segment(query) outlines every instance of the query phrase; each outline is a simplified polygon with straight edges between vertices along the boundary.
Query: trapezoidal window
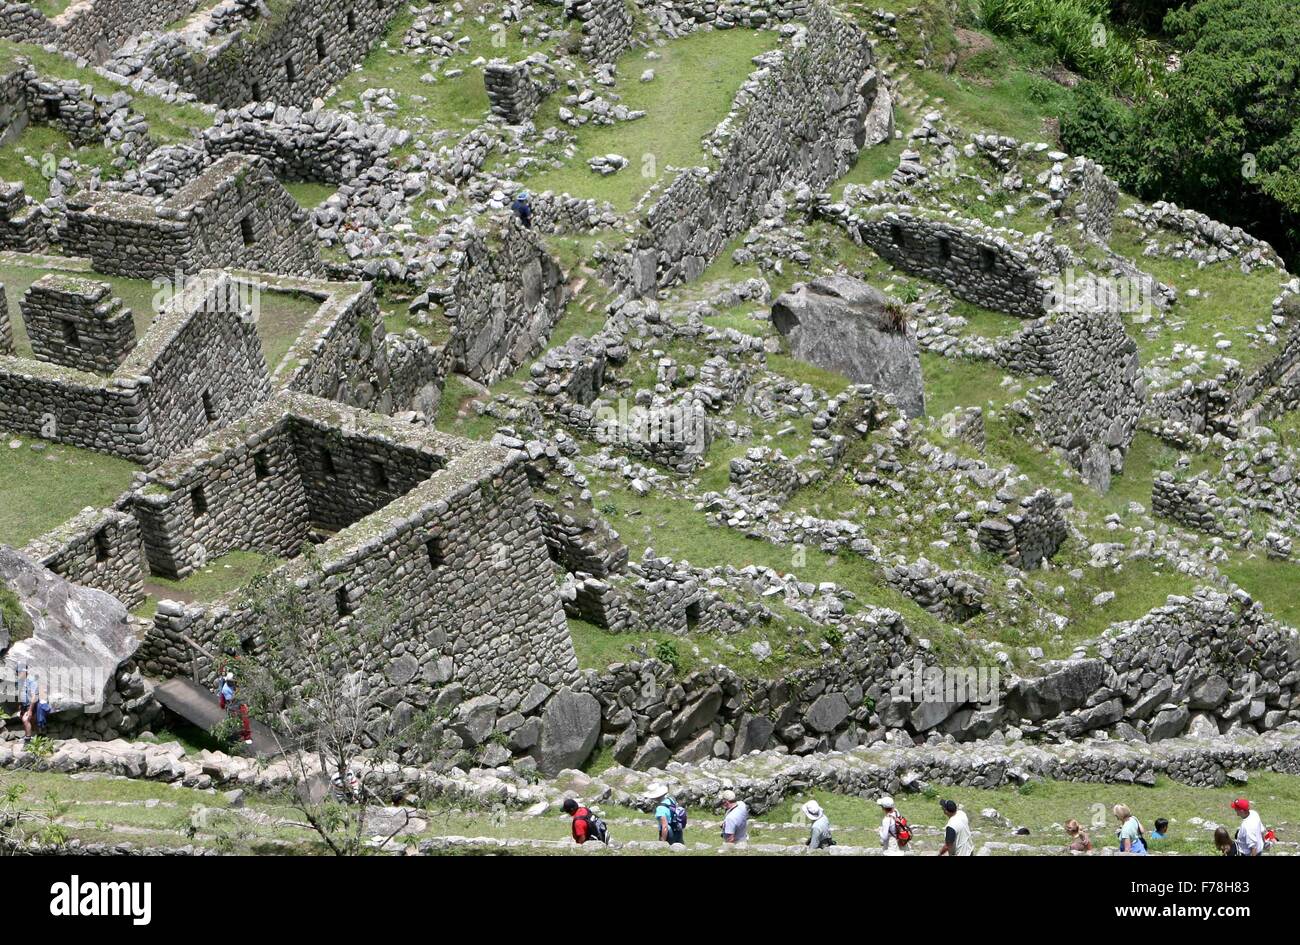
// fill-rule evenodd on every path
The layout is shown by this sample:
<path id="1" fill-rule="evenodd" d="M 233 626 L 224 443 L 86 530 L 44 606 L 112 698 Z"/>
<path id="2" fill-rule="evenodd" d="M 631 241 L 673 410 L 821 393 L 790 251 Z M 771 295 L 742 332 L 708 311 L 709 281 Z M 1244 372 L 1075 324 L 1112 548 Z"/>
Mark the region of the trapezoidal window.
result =
<path id="1" fill-rule="evenodd" d="M 328 448 L 322 446 L 319 450 L 319 459 L 321 468 L 324 475 L 331 477 L 335 476 L 337 472 L 333 457 Z"/>
<path id="2" fill-rule="evenodd" d="M 372 460 L 370 464 L 373 479 L 376 485 L 382 489 L 389 489 L 390 483 L 385 466 L 381 462 Z"/>
<path id="3" fill-rule="evenodd" d="M 196 486 L 191 492 L 191 498 L 194 512 L 194 516 L 196 520 L 206 515 L 208 511 L 208 504 L 205 490 L 203 486 Z"/>
<path id="4" fill-rule="evenodd" d="M 261 87 L 259 82 L 251 82 L 251 99 L 254 101 L 261 101 L 262 98 L 261 93 Z"/>
<path id="5" fill-rule="evenodd" d="M 46 99 L 44 102 L 45 113 L 47 120 L 57 120 L 60 116 L 60 106 L 58 100 L 54 99 Z"/>
<path id="6" fill-rule="evenodd" d="M 346 16 L 346 27 L 349 32 L 354 32 L 356 28 L 356 18 L 354 9 L 348 9 Z"/>
<path id="7" fill-rule="evenodd" d="M 326 47 L 324 33 L 317 33 L 315 37 L 315 47 L 317 62 L 323 62 L 326 57 Z"/>
<path id="8" fill-rule="evenodd" d="M 218 419 L 210 391 L 204 390 L 201 395 L 202 406 L 205 417 L 208 423 L 214 422 Z"/>
<path id="9" fill-rule="evenodd" d="M 269 460 L 264 450 L 259 450 L 253 454 L 254 470 L 257 481 L 261 481 L 267 478 L 270 474 L 270 469 Z"/>
<path id="10" fill-rule="evenodd" d="M 981 246 L 979 249 L 979 255 L 980 267 L 983 272 L 992 272 L 995 266 L 996 256 L 993 250 L 988 247 Z"/>
<path id="11" fill-rule="evenodd" d="M 951 258 L 951 246 L 950 239 L 945 236 L 938 237 L 938 248 L 941 259 L 948 260 Z"/>
<path id="12" fill-rule="evenodd" d="M 444 543 L 442 538 L 437 536 L 431 536 L 426 541 L 426 550 L 431 567 L 436 570 L 446 564 L 446 557 Z"/>
<path id="13" fill-rule="evenodd" d="M 81 344 L 77 325 L 72 321 L 64 318 L 61 322 L 62 337 L 65 346 L 72 348 L 80 348 Z"/>
<path id="14" fill-rule="evenodd" d="M 685 610 L 685 616 L 688 629 L 694 629 L 698 626 L 700 618 L 702 614 L 702 608 L 700 602 L 696 601 L 688 605 Z"/>
<path id="15" fill-rule="evenodd" d="M 903 248 L 905 244 L 903 229 L 899 224 L 891 224 L 890 229 L 890 234 L 891 240 L 896 247 Z"/>
<path id="16" fill-rule="evenodd" d="M 293 57 L 285 58 L 284 65 L 287 83 L 291 85 L 296 81 L 296 68 Z"/>
<path id="17" fill-rule="evenodd" d="M 94 535 L 95 559 L 97 563 L 104 563 L 108 561 L 111 553 L 111 549 L 106 530 L 102 529 Z"/>
<path id="18" fill-rule="evenodd" d="M 252 246 L 256 241 L 255 233 L 250 215 L 245 215 L 240 222 L 241 235 L 245 246 Z"/>
<path id="19" fill-rule="evenodd" d="M 355 612 L 356 606 L 350 595 L 346 585 L 341 585 L 337 590 L 335 596 L 336 608 L 339 616 L 344 617 L 348 616 Z"/>

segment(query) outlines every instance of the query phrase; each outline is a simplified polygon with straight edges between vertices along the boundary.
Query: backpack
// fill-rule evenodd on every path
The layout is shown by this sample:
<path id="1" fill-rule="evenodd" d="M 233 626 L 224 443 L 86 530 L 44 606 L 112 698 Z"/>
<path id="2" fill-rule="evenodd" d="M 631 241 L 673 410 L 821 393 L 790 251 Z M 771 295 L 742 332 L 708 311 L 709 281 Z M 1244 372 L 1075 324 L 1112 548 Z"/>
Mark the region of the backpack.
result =
<path id="1" fill-rule="evenodd" d="M 672 798 L 667 798 L 666 803 L 670 812 L 670 829 L 679 832 L 683 832 L 686 828 L 688 820 L 688 813 L 686 808 L 678 803 Z"/>
<path id="2" fill-rule="evenodd" d="M 588 840 L 594 839 L 607 845 L 609 841 L 609 835 L 606 822 L 588 808 L 583 807 L 574 813 L 573 821 L 575 825 L 580 820 L 584 821 L 587 825 L 586 836 Z M 574 831 L 574 838 L 577 839 L 575 826 Z"/>
<path id="3" fill-rule="evenodd" d="M 892 815 L 894 821 L 893 826 L 894 835 L 900 849 L 904 849 L 910 841 L 912 834 L 907 819 L 896 811 Z"/>

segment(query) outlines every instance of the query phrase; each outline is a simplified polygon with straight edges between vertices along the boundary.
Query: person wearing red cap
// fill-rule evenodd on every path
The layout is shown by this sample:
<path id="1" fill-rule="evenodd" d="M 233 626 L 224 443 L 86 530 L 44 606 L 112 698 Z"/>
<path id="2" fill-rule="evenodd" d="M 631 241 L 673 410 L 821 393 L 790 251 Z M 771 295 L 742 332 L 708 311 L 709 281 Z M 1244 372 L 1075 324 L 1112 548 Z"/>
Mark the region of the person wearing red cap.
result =
<path id="1" fill-rule="evenodd" d="M 1241 820 L 1236 839 L 1236 845 L 1239 856 L 1258 856 L 1264 852 L 1264 830 L 1261 818 L 1257 811 L 1251 809 L 1249 801 L 1243 796 L 1233 801 L 1231 807 Z"/>

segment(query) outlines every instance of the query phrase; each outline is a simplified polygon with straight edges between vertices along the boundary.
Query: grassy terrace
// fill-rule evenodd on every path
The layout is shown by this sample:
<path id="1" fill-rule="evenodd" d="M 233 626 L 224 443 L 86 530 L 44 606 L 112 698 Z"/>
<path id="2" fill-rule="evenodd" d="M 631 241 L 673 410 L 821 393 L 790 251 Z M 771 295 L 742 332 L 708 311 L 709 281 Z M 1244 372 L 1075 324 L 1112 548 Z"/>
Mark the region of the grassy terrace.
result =
<path id="1" fill-rule="evenodd" d="M 778 45 L 775 32 L 738 29 L 698 32 L 655 49 L 660 59 L 646 59 L 646 49 L 633 49 L 620 57 L 613 92 L 629 110 L 646 110 L 644 118 L 612 125 L 585 125 L 576 130 L 576 153 L 559 168 L 548 169 L 527 179 L 532 191 L 557 191 L 609 202 L 622 211 L 630 209 L 647 189 L 667 173 L 668 167 L 685 167 L 712 163 L 700 148 L 700 140 L 726 116 L 741 85 L 754 68 L 751 58 Z M 628 158 L 631 164 L 618 173 L 602 177 L 586 166 L 588 158 L 615 152 Z M 563 95 L 557 93 L 545 101 L 534 121 L 540 129 L 557 123 Z M 644 83 L 639 78 L 645 69 L 654 69 L 655 80 Z"/>
<path id="2" fill-rule="evenodd" d="M 107 177 L 115 176 L 111 163 L 114 155 L 102 145 L 76 147 L 63 132 L 53 126 L 32 124 L 28 126 L 16 139 L 0 149 L 0 180 L 22 182 L 28 196 L 37 201 L 43 201 L 49 197 L 49 177 L 63 158 L 71 158 L 86 167 L 99 168 Z"/>
<path id="3" fill-rule="evenodd" d="M 61 525 L 88 506 L 102 507 L 110 504 L 128 488 L 137 467 L 123 460 L 74 447 L 52 444 L 28 437 L 16 437 L 0 429 L 0 543 L 20 547 L 32 539 Z"/>
<path id="4" fill-rule="evenodd" d="M 110 283 L 114 293 L 132 311 L 138 338 L 147 330 L 162 297 L 159 288 L 151 281 L 90 273 L 78 268 L 56 269 L 25 264 L 15 256 L 0 261 L 0 281 L 5 287 L 17 353 L 22 356 L 31 356 L 30 344 L 20 312 L 20 302 L 29 285 L 51 270 L 83 275 Z M 300 332 L 321 304 L 318 300 L 298 293 L 268 290 L 260 293 L 258 329 L 269 369 L 273 370 L 285 355 Z"/>
<path id="5" fill-rule="evenodd" d="M 255 552 L 235 551 L 213 559 L 202 569 L 182 580 L 174 580 L 154 575 L 146 578 L 145 587 L 147 599 L 134 610 L 137 615 L 147 617 L 153 614 L 159 600 L 170 599 L 186 603 L 215 601 L 227 593 L 244 586 L 253 579 L 268 573 L 284 562 Z"/>

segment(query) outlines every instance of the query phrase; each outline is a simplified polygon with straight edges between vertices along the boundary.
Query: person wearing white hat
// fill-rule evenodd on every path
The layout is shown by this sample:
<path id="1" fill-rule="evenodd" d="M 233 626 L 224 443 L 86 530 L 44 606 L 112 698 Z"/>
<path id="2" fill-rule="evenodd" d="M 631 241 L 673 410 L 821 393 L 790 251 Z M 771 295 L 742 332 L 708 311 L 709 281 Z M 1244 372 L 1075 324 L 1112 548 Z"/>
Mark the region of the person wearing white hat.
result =
<path id="1" fill-rule="evenodd" d="M 669 844 L 684 843 L 684 822 L 685 809 L 679 806 L 669 794 L 667 786 L 659 782 L 651 783 L 644 796 L 646 800 L 655 803 L 654 812 L 659 839 Z"/>
<path id="2" fill-rule="evenodd" d="M 806 842 L 809 848 L 814 850 L 821 849 L 834 845 L 828 816 L 815 799 L 805 802 L 801 809 L 811 823 L 810 834 L 809 838 Z"/>
<path id="3" fill-rule="evenodd" d="M 903 855 L 899 837 L 901 816 L 896 809 L 894 799 L 888 795 L 883 795 L 878 799 L 877 804 L 882 810 L 884 815 L 881 824 L 879 834 L 884 855 Z M 901 823 L 905 827 L 905 820 Z"/>
<path id="4" fill-rule="evenodd" d="M 721 802 L 725 812 L 722 834 L 724 842 L 730 844 L 747 843 L 749 811 L 746 802 L 738 801 L 734 790 L 728 789 L 721 792 Z"/>

